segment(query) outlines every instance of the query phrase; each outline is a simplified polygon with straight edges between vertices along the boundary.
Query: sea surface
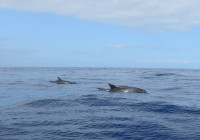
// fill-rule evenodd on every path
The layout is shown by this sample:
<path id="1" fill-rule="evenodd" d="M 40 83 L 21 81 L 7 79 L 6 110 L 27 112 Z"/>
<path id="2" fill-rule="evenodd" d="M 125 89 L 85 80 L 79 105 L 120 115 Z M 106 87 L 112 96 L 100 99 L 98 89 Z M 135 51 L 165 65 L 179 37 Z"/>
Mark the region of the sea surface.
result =
<path id="1" fill-rule="evenodd" d="M 105 68 L 0 68 L 0 140 L 95 140 L 190 140 L 200 140 L 200 70 L 168 69 L 159 69 Z M 147 90 L 149 94 L 128 93 L 111 93 L 104 91 L 100 91 L 96 88 L 109 88 L 108 83 L 118 85 L 122 85 L 138 87 Z M 74 81 L 79 84 L 57 84 L 48 82 L 51 80 L 57 80 L 58 75 L 65 80 Z"/>

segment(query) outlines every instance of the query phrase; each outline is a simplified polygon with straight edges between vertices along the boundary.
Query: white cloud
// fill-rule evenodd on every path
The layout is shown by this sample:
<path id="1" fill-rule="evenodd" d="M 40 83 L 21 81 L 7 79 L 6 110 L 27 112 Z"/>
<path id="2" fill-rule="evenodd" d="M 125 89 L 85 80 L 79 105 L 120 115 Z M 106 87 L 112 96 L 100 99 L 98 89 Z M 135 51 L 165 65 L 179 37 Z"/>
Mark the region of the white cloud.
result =
<path id="1" fill-rule="evenodd" d="M 7 47 L 7 43 L 14 40 L 12 38 L 8 38 L 8 37 L 0 37 L 0 49 L 3 48 Z M 1 51 L 1 50 L 0 51 Z"/>
<path id="2" fill-rule="evenodd" d="M 120 44 L 111 44 L 109 45 L 108 46 L 108 47 L 113 48 L 130 48 L 131 46 Z"/>
<path id="3" fill-rule="evenodd" d="M 166 60 L 148 60 L 144 62 L 157 63 L 162 63 L 175 64 L 200 64 L 200 61 L 190 60 L 181 60 L 170 59 Z"/>
<path id="4" fill-rule="evenodd" d="M 148 29 L 165 30 L 169 29 L 172 30 L 186 30 L 196 26 L 200 26 L 200 0 L 0 0 L 0 8 L 19 10 L 27 11 L 42 12 L 47 12 L 59 14 L 67 16 L 74 16 L 81 19 L 100 22 L 133 27 L 140 27 Z"/>

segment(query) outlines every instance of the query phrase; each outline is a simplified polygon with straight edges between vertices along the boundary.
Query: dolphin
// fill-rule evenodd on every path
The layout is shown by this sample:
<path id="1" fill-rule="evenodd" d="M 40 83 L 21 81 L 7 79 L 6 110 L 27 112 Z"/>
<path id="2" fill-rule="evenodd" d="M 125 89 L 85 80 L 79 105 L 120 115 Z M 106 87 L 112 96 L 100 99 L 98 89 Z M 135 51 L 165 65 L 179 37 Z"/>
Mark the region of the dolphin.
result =
<path id="1" fill-rule="evenodd" d="M 52 83 L 63 84 L 77 84 L 77 83 L 72 81 L 71 83 L 71 81 L 67 81 L 63 80 L 59 77 L 56 77 L 59 79 L 55 81 L 48 81 Z"/>
<path id="2" fill-rule="evenodd" d="M 110 89 L 99 88 L 97 89 L 111 92 L 129 93 L 143 93 L 147 94 L 147 91 L 143 89 L 135 87 L 121 86 L 116 86 L 112 84 L 108 83 L 108 84 L 110 87 Z"/>

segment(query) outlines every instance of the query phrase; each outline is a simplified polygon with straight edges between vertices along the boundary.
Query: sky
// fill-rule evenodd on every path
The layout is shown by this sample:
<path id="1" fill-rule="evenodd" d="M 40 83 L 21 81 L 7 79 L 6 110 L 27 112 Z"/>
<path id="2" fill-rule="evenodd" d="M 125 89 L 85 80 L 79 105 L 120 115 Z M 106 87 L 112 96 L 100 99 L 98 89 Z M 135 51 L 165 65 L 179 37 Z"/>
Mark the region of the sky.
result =
<path id="1" fill-rule="evenodd" d="M 200 0 L 0 0 L 0 67 L 111 67 L 134 68 L 175 68 L 198 69 L 200 68 L 200 5 Z"/>

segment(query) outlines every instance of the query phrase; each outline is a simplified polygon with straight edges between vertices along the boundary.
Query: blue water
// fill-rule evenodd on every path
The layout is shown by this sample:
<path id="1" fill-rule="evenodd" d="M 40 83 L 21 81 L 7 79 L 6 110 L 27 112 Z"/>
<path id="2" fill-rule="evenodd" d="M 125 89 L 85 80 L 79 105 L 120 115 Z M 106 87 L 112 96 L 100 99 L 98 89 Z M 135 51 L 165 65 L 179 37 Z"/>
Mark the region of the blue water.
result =
<path id="1" fill-rule="evenodd" d="M 89 139 L 94 140 L 98 139 L 111 140 L 135 139 L 140 140 L 162 140 L 171 139 L 200 140 L 200 70 L 166 69 L 129 69 L 107 68 L 0 68 L 0 140 L 59 140 L 64 139 L 87 140 Z M 109 93 L 105 91 L 98 91 L 97 88 L 109 88 L 107 83 L 112 83 L 118 85 L 124 85 L 138 87 L 146 90 L 151 94 L 140 94 L 134 93 L 130 94 L 114 93 Z M 70 81 L 76 81 L 78 84 L 69 85 L 50 83 L 49 80 L 56 80 L 57 76 Z"/>

